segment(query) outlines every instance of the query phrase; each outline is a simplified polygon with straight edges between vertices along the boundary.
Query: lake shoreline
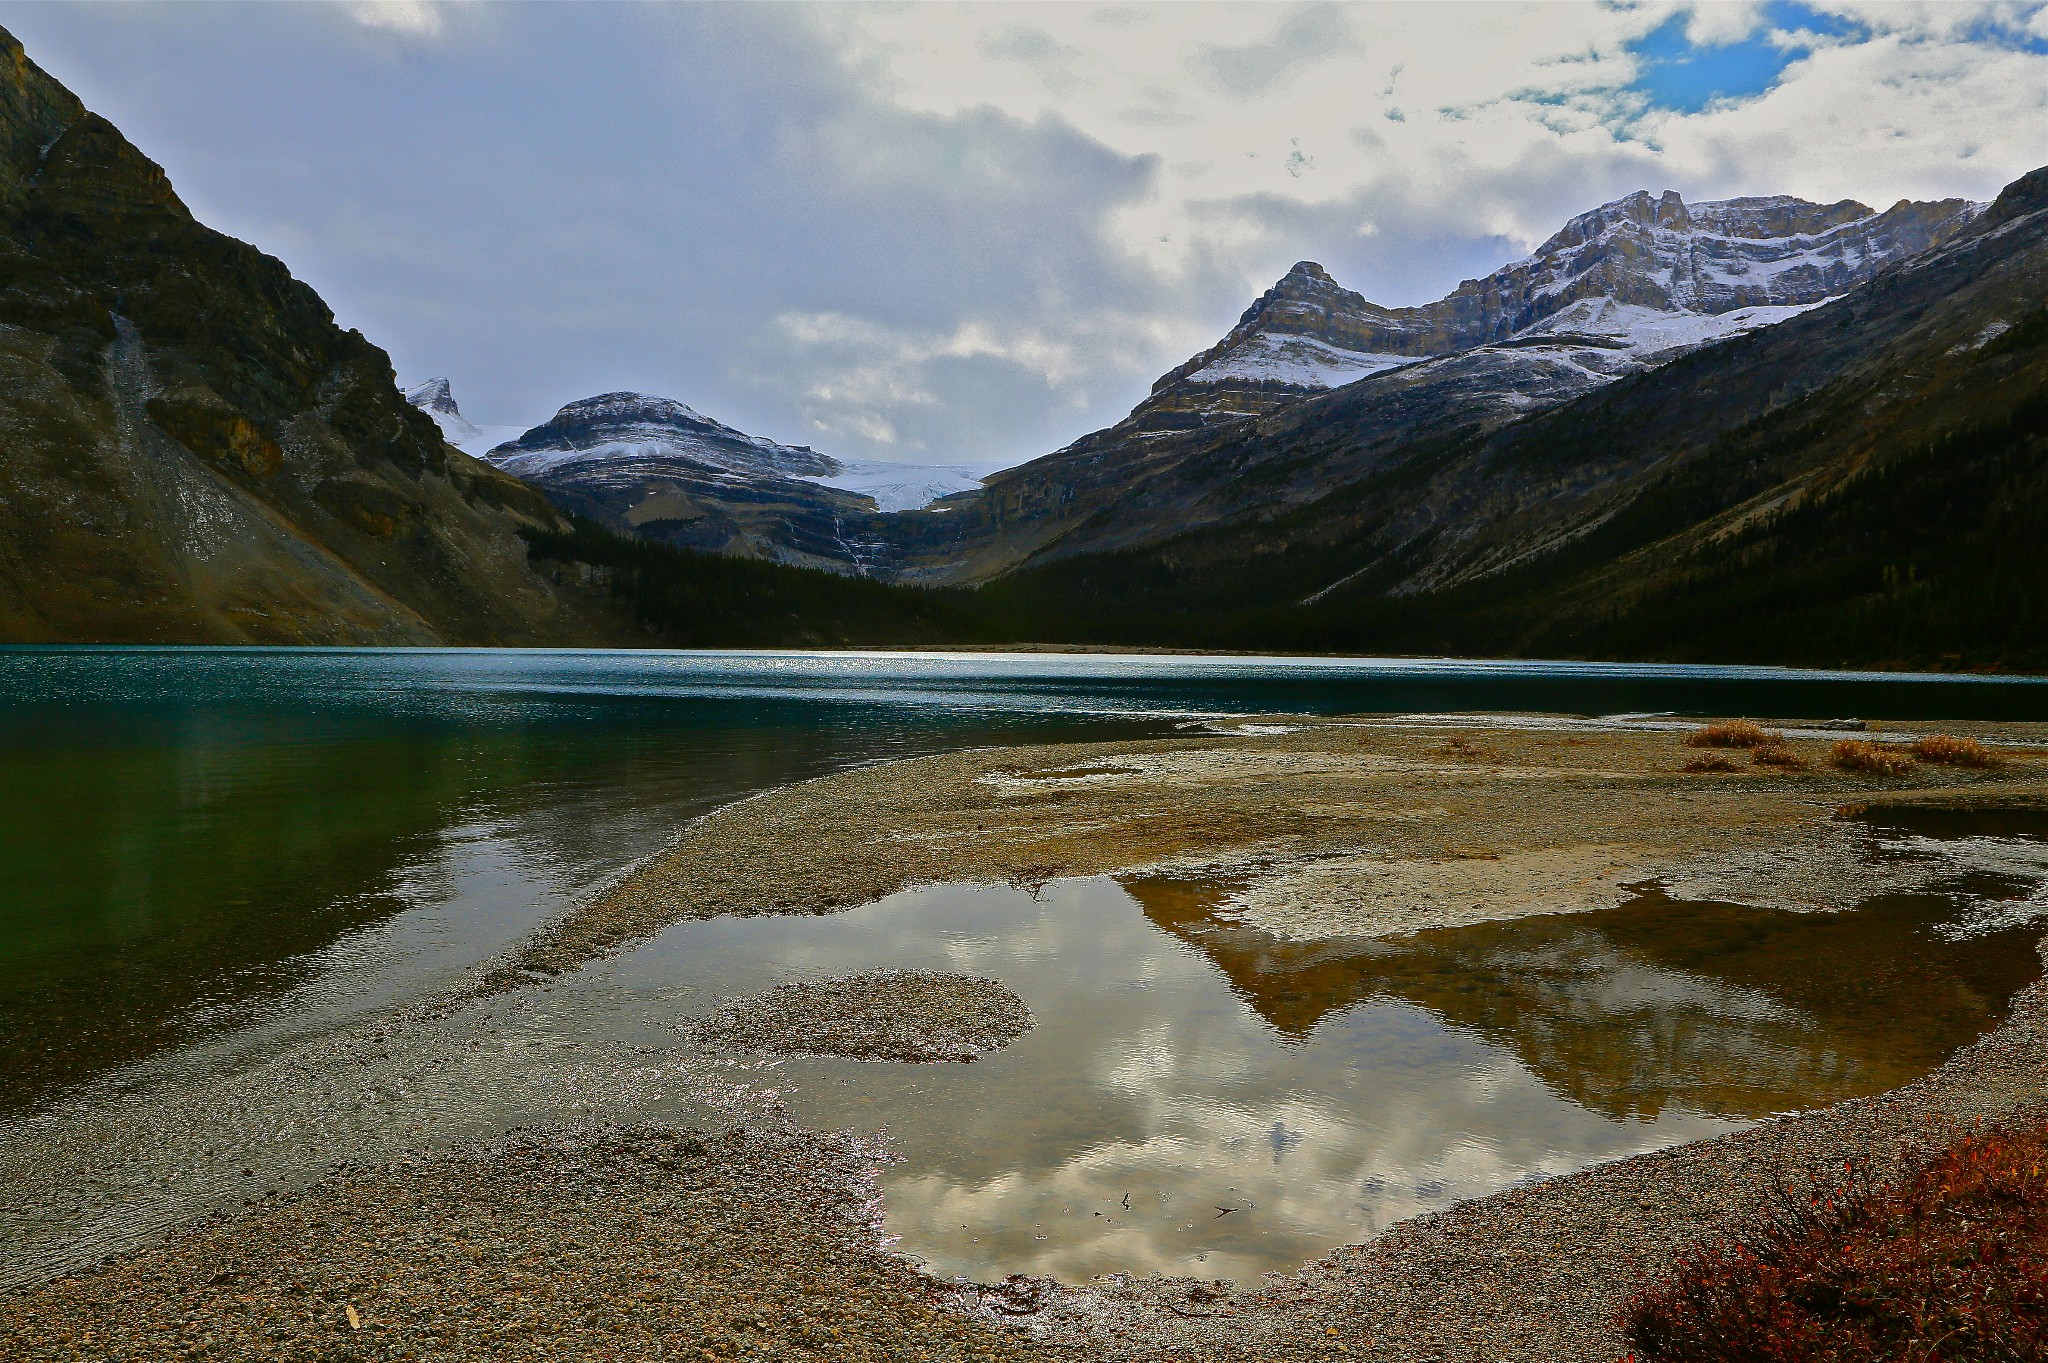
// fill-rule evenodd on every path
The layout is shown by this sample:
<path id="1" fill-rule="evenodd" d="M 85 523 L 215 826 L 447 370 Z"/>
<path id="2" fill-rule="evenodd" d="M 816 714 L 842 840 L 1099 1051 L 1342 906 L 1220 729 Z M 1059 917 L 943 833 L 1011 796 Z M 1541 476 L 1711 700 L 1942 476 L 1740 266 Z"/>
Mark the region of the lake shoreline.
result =
<path id="1" fill-rule="evenodd" d="M 1186 1279 L 1112 1279 L 1050 1289 L 1030 1328 L 1035 1337 L 1117 1361 L 1199 1359 L 1228 1363 L 1331 1356 L 1386 1360 L 1445 1359 L 1562 1363 L 1619 1357 L 1626 1347 L 1614 1316 L 1636 1283 L 1665 1274 L 1696 1247 L 1718 1242 L 1763 1210 L 1774 1190 L 1835 1186 L 1846 1160 L 1882 1178 L 1931 1154 L 1976 1126 L 2048 1114 L 2048 981 L 2037 981 L 2016 998 L 2005 1022 L 1932 1073 L 1890 1092 L 1765 1122 L 1737 1133 L 1595 1166 L 1402 1223 L 1370 1241 L 1344 1247 L 1292 1274 L 1250 1288 Z"/>
<path id="2" fill-rule="evenodd" d="M 2043 802 L 2048 725 L 1947 725 L 1951 730 L 2019 743 L 1991 770 L 1921 765 L 1905 778 L 1842 772 L 1826 764 L 1834 732 L 1789 730 L 1786 745 L 1804 768 L 1758 765 L 1737 749 L 1731 772 L 1687 773 L 1680 768 L 1700 754 L 1680 741 L 1689 724 L 1526 719 L 1511 726 L 1479 716 L 1352 718 L 1295 717 L 1205 722 L 1169 738 L 972 749 L 870 765 L 759 794 L 711 811 L 507 958 L 492 975 L 499 988 L 576 969 L 687 918 L 836 911 L 919 884 L 976 881 L 1028 884 L 1073 876 L 1142 872 L 1256 879 L 1257 886 L 1231 907 L 1249 923 L 1297 940 L 1411 931 L 1618 904 L 1652 881 L 1673 895 L 1796 910 L 1842 910 L 1876 889 L 1911 889 L 1925 881 L 1910 865 L 1876 872 L 1857 855 L 1861 813 L 1874 805 Z M 1902 740 L 1935 726 L 1892 726 L 1881 737 Z"/>
<path id="3" fill-rule="evenodd" d="M 1890 1092 L 1507 1191 L 1413 1220 L 1262 1285 L 1116 1276 L 1086 1284 L 938 1282 L 882 1248 L 874 1204 L 879 1149 L 758 1119 L 724 1133 L 655 1127 L 557 1127 L 351 1170 L 60 1280 L 0 1298 L 0 1339 L 23 1358 L 150 1358 L 169 1341 L 235 1340 L 239 1357 L 289 1356 L 318 1341 L 339 1357 L 521 1357 L 653 1345 L 793 1357 L 899 1358 L 1173 1360 L 1611 1358 L 1612 1311 L 1630 1284 L 1730 1225 L 1772 1188 L 1855 1158 L 1884 1169 L 1972 1123 L 2036 1109 L 2048 1094 L 2048 984 L 2018 995 L 2003 1024 L 1926 1076 Z M 1873 806 L 2042 806 L 2048 752 L 2016 747 L 1996 772 L 1925 768 L 1894 781 L 1827 770 L 1824 735 L 1794 739 L 1811 767 L 1688 775 L 1678 732 L 1580 723 L 1510 727 L 1473 717 L 1417 723 L 1363 718 L 1218 721 L 1167 739 L 980 749 L 881 763 L 778 788 L 709 812 L 487 972 L 486 996 L 542 989 L 684 918 L 834 912 L 919 884 L 1146 872 L 1267 885 L 1267 897 L 1238 892 L 1231 911 L 1265 931 L 1307 942 L 1597 908 L 1656 878 L 1700 896 L 1745 886 L 1756 901 L 1802 913 L 1846 909 L 1871 878 L 1848 847 Z M 1999 726 L 2007 738 L 2038 740 L 2038 726 Z"/>

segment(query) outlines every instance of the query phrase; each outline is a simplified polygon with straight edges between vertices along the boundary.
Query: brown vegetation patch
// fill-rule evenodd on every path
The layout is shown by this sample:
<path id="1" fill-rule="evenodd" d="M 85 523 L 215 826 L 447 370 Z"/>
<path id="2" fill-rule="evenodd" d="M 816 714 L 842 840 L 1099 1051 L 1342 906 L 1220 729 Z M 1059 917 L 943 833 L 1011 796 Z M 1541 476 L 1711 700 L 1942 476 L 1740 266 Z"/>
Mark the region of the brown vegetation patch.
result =
<path id="1" fill-rule="evenodd" d="M 1783 735 L 1747 720 L 1732 720 L 1707 725 L 1686 735 L 1684 742 L 1689 748 L 1757 748 L 1783 744 Z"/>
<path id="2" fill-rule="evenodd" d="M 1716 774 L 1737 772 L 1741 768 L 1729 758 L 1715 754 L 1708 754 L 1689 758 L 1680 765 L 1680 771 L 1695 774 Z"/>
<path id="3" fill-rule="evenodd" d="M 1830 754 L 1830 762 L 1841 770 L 1886 776 L 1896 776 L 1907 773 L 1915 764 L 1911 751 L 1898 746 L 1862 740 L 1840 740 L 1833 745 Z"/>
<path id="4" fill-rule="evenodd" d="M 1911 745 L 1913 755 L 1923 761 L 1937 764 L 1977 768 L 1986 768 L 1994 765 L 1995 760 L 1989 749 L 1976 739 L 1943 734 L 1937 734 L 1920 738 Z"/>
<path id="5" fill-rule="evenodd" d="M 735 1002 L 707 1017 L 685 1024 L 694 1035 L 709 1042 L 786 1055 L 824 1055 L 907 1062 L 970 1061 L 978 1054 L 1000 1048 L 1034 1025 L 1029 1009 L 1017 995 L 994 980 L 969 976 L 898 970 L 876 970 L 854 975 L 781 984 L 760 995 Z"/>
<path id="6" fill-rule="evenodd" d="M 2048 1124 L 2035 1124 L 1967 1137 L 1933 1159 L 1888 1182 L 1853 1164 L 1840 1186 L 1781 1196 L 1730 1243 L 1708 1246 L 1668 1279 L 1644 1288 L 1623 1307 L 1624 1324 L 1644 1363 L 1853 1363 L 1871 1359 L 1943 1360 L 1947 1363 L 2005 1363 L 2048 1358 Z"/>
<path id="7" fill-rule="evenodd" d="M 1752 764 L 1769 767 L 1785 771 L 1804 771 L 1810 766 L 1805 758 L 1788 746 L 1774 745 L 1754 748 L 1751 754 Z"/>

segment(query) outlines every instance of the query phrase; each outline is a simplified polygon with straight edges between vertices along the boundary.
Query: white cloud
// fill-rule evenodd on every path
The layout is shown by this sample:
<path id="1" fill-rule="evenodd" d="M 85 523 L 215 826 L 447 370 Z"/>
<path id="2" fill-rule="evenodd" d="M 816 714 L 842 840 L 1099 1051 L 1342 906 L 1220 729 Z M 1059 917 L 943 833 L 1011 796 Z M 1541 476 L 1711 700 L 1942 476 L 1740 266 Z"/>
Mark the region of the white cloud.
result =
<path id="1" fill-rule="evenodd" d="M 449 8 L 454 5 L 475 3 L 475 0 L 351 0 L 347 7 L 350 17 L 366 28 L 387 30 L 414 37 L 436 38 L 444 32 Z"/>
<path id="2" fill-rule="evenodd" d="M 1503 198 L 1492 187 L 1536 163 L 1586 183 L 1579 207 L 1592 207 L 1618 170 L 1655 165 L 1660 183 L 1699 191 L 1862 195 L 1884 203 L 1908 193 L 1956 192 L 1929 184 L 1929 168 L 1977 160 L 2005 175 L 2041 160 L 2048 57 L 1986 48 L 1986 28 L 2017 34 L 2042 23 L 2043 6 L 1949 4 L 1828 6 L 1873 31 L 1872 41 L 1804 40 L 1820 50 L 1791 66 L 1767 98 L 1721 102 L 1695 114 L 1658 110 L 1629 88 L 1644 64 L 1629 44 L 1677 18 L 1695 43 L 1723 45 L 1763 31 L 1768 13 L 1758 4 L 1651 4 L 1627 7 L 1546 5 L 1336 6 L 1193 4 L 1104 11 L 1087 5 L 837 6 L 808 13 L 874 95 L 906 109 L 953 118 L 991 108 L 1021 120 L 1058 119 L 1121 154 L 1161 158 L 1153 193 L 1117 212 L 1112 238 L 1135 258 L 1168 277 L 1218 259 L 1234 263 L 1248 287 L 1263 284 L 1280 257 L 1314 253 L 1317 243 L 1283 239 L 1288 212 L 1396 192 L 1447 216 L 1471 213 L 1524 249 L 1559 226 L 1555 197 Z"/>
<path id="3" fill-rule="evenodd" d="M 819 435 L 852 435 L 902 454 L 927 452 L 926 442 L 905 436 L 900 426 L 908 410 L 940 406 L 944 368 L 950 363 L 986 361 L 1033 379 L 1052 401 L 1083 408 L 1091 399 L 1088 376 L 1126 378 L 1144 374 L 1165 341 L 1195 345 L 1194 336 L 1174 337 L 1156 320 L 1114 312 L 1079 315 L 1058 331 L 985 319 L 966 319 L 945 332 L 890 326 L 840 313 L 787 311 L 776 316 L 776 329 L 810 379 L 803 395 L 806 425 Z"/>
<path id="4" fill-rule="evenodd" d="M 1113 376 L 1148 377 L 1214 339 L 1190 328 L 1191 299 L 1224 290 L 1247 302 L 1295 259 L 1337 256 L 1339 278 L 1389 303 L 1419 302 L 1447 291 L 1457 278 L 1411 268 L 1437 241 L 1498 242 L 1491 267 L 1542 242 L 1570 215 L 1632 190 L 1675 188 L 1695 199 L 1766 192 L 1869 202 L 1984 194 L 2048 157 L 2048 58 L 1985 35 L 2022 35 L 2048 5 L 1817 5 L 1804 21 L 1757 3 L 1651 3 L 1639 5 L 1467 4 L 1448 6 L 1287 4 L 830 6 L 800 12 L 874 106 L 963 127 L 1001 117 L 1031 127 L 1059 126 L 1152 170 L 1141 189 L 1104 208 L 1093 250 L 1157 286 L 1148 316 L 1129 311 L 1106 327 L 1084 301 L 911 333 L 877 327 L 806 394 L 814 425 L 901 426 L 911 406 L 943 406 L 963 391 L 940 374 L 941 362 L 975 357 L 1011 365 L 1043 382 L 1054 400 L 1083 407 Z M 1696 112 L 1659 107 L 1645 89 L 1641 39 L 1675 22 L 1702 49 L 1767 38 L 1787 63 L 1768 92 L 1714 101 Z M 875 186 L 932 174 L 920 147 L 877 145 L 869 113 L 844 113 L 817 135 L 843 173 Z M 948 173 L 1009 191 L 1000 158 L 961 156 Z M 1823 13 L 1861 30 L 1829 37 Z M 832 350 L 817 334 L 802 342 L 817 361 Z"/>
<path id="5" fill-rule="evenodd" d="M 472 416 L 514 420 L 608 388 L 663 391 L 744 428 L 853 456 L 1023 460 L 1119 418 L 1163 370 L 1201 350 L 1296 259 L 1319 259 L 1342 282 L 1387 305 L 1424 302 L 1529 250 L 1575 213 L 1639 188 L 1703 198 L 1774 192 L 1886 205 L 1900 197 L 1988 196 L 2048 155 L 2047 4 L 1812 4 L 1835 36 L 1799 32 L 1796 6 L 1715 3 L 1376 5 L 530 5 L 403 0 L 325 5 L 22 6 L 9 26 L 161 163 L 207 220 L 276 252 L 410 372 L 450 373 Z M 1786 62 L 1769 91 L 1685 112 L 1655 106 L 1634 44 L 1659 31 Z"/>

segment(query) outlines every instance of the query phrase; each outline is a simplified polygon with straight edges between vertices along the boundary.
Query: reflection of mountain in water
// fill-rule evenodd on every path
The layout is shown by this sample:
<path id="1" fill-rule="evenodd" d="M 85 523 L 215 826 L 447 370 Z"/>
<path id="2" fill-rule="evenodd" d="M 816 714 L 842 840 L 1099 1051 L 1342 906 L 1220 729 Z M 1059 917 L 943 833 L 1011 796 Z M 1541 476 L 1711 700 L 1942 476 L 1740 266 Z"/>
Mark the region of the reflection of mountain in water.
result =
<path id="1" fill-rule="evenodd" d="M 195 1011 L 222 1013 L 305 977 L 311 953 L 406 906 L 395 890 L 402 865 L 426 848 L 475 779 L 456 754 L 389 743 L 165 746 L 18 754 L 7 764 L 7 775 L 37 790 L 0 838 L 0 872 L 25 892 L 12 911 L 0 911 L 0 939 L 18 951 L 0 976 L 0 1033 L 0 1108 L 33 1101 L 50 1087 L 136 1058 L 189 1035 Z"/>
<path id="2" fill-rule="evenodd" d="M 1946 896 L 1890 896 L 1841 915 L 1802 914 L 1646 896 L 1614 909 L 1423 933 L 1399 940 L 1298 943 L 1219 919 L 1213 911 L 1229 888 L 1212 883 L 1138 877 L 1123 882 L 1155 924 L 1206 952 L 1250 1006 L 1284 1034 L 1303 1037 L 1325 1018 L 1378 995 L 1410 1000 L 1511 1050 L 1547 1083 L 1576 1102 L 1616 1120 L 1657 1116 L 1669 1103 L 1724 1116 L 1757 1116 L 1887 1090 L 1925 1073 L 1998 1022 L 2012 996 L 2040 974 L 2036 929 L 2015 928 L 1955 943 L 1931 930 L 1956 908 Z"/>

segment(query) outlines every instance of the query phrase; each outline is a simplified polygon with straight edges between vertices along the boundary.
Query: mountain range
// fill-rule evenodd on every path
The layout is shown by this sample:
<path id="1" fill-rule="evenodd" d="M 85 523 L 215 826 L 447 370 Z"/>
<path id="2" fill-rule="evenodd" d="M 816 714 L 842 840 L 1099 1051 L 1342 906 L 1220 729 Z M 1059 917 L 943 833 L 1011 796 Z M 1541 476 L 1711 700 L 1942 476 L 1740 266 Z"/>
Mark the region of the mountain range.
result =
<path id="1" fill-rule="evenodd" d="M 1719 341 L 1783 321 L 1849 290 L 1883 266 L 1949 238 L 1984 207 L 1959 200 L 1898 204 L 1881 214 L 1851 200 L 1824 206 L 1784 196 L 1686 204 L 1679 195 L 1639 192 L 1576 217 L 1532 254 L 1425 306 L 1390 310 L 1339 286 L 1318 263 L 1299 262 L 1214 345 L 1166 373 L 1126 419 L 1043 459 L 977 479 L 971 470 L 869 465 L 913 480 L 914 494 L 867 505 L 831 490 L 868 491 L 829 456 L 744 435 L 666 399 L 615 393 L 569 405 L 548 424 L 491 448 L 463 445 L 544 489 L 557 504 L 622 532 L 688 547 L 920 583 L 973 583 L 1064 554 L 1119 547 L 1263 509 L 1258 490 L 1237 481 L 1210 489 L 1179 458 L 1219 426 L 1264 416 L 1331 389 L 1373 382 L 1385 439 L 1444 421 L 1510 421 Z M 476 429 L 457 416 L 444 379 L 409 393 L 459 444 Z M 1310 493 L 1344 478 L 1344 470 L 1320 469 L 1304 483 Z M 940 502 L 927 516 L 888 515 Z"/>
<path id="2" fill-rule="evenodd" d="M 1440 403 L 1443 420 L 1403 425 L 1397 374 L 1336 389 L 1189 440 L 1166 477 L 1170 491 L 1131 499 L 1078 524 L 1075 535 L 1105 549 L 1062 554 L 1058 542 L 997 585 L 1010 606 L 1032 616 L 1057 608 L 1073 638 L 1123 634 L 1137 620 L 1150 640 L 1342 648 L 1355 642 L 1414 651 L 2007 667 L 2048 663 L 2048 587 L 2037 567 L 2048 505 L 2048 170 L 2012 183 L 1987 210 L 1963 209 L 1932 246 L 1887 264 L 1828 304 L 1510 418 Z M 1132 503 L 1154 498 L 1195 508 L 1177 532 L 1143 534 L 1124 529 L 1158 522 Z M 1222 488 L 1251 514 L 1214 512 Z"/>
<path id="3" fill-rule="evenodd" d="M 668 398 L 620 391 L 574 401 L 531 429 L 472 424 L 443 378 L 400 390 L 387 358 L 274 259 L 196 223 L 155 165 L 0 34 L 0 449 L 0 638 L 223 642 L 882 642 L 958 638 L 2010 667 L 2048 664 L 2048 610 L 2032 566 L 2048 506 L 2042 470 L 2048 360 L 2048 172 L 2023 176 L 1988 206 L 1955 199 L 1872 208 L 1771 196 L 1698 203 L 1642 191 L 1578 215 L 1528 256 L 1417 308 L 1376 305 L 1307 260 L 1291 268 L 1218 342 L 1164 373 L 1125 419 L 1018 467 L 866 463 L 746 434 Z"/>

